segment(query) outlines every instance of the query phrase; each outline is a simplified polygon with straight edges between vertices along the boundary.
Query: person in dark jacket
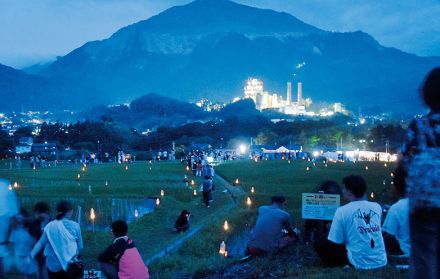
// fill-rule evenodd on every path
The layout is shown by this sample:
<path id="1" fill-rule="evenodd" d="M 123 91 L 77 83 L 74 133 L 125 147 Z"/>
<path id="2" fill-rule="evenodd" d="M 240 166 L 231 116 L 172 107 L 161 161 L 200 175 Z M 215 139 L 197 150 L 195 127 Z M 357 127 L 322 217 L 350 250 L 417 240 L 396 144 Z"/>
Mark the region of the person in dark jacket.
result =
<path id="1" fill-rule="evenodd" d="M 212 185 L 213 185 L 212 181 L 209 176 L 205 176 L 205 179 L 202 186 L 203 194 L 203 200 L 206 206 L 209 207 L 210 207 L 210 201 L 212 189 Z"/>
<path id="2" fill-rule="evenodd" d="M 189 221 L 190 215 L 191 215 L 189 211 L 185 210 L 183 210 L 180 214 L 175 223 L 174 227 L 174 231 L 178 233 L 187 231 L 189 229 L 190 225 Z"/>

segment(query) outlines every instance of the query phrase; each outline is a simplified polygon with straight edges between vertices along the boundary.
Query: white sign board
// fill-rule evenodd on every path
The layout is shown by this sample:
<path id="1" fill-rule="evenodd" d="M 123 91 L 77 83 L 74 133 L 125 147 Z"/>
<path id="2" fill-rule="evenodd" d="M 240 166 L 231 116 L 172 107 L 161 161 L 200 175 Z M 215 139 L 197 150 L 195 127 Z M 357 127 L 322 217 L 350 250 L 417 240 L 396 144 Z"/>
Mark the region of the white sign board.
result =
<path id="1" fill-rule="evenodd" d="M 305 219 L 331 220 L 333 219 L 336 210 L 340 205 L 340 195 L 331 194 L 315 193 L 302 193 L 302 218 Z"/>
<path id="2" fill-rule="evenodd" d="M 102 278 L 101 271 L 96 271 L 92 269 L 93 270 L 86 270 L 84 271 L 84 275 L 83 279 L 100 279 Z"/>

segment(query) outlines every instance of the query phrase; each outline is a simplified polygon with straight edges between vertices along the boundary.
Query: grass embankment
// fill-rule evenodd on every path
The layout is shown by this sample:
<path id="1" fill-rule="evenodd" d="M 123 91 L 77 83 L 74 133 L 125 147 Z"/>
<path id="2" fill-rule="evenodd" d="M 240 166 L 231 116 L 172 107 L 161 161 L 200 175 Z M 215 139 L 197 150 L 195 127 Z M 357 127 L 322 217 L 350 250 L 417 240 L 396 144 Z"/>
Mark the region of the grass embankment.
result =
<path id="1" fill-rule="evenodd" d="M 301 278 L 394 278 L 406 276 L 406 271 L 396 270 L 394 261 L 385 268 L 371 271 L 359 271 L 352 269 L 330 268 L 322 268 L 316 255 L 311 247 L 304 245 L 297 245 L 284 251 L 279 254 L 261 258 L 252 259 L 244 263 L 238 262 L 240 256 L 236 255 L 226 258 L 220 256 L 218 252 L 220 242 L 224 240 L 228 246 L 236 246 L 236 239 L 254 225 L 256 219 L 258 207 L 270 203 L 270 197 L 274 195 L 284 195 L 287 199 L 287 211 L 291 213 L 294 225 L 301 228 L 301 192 L 313 192 L 324 180 L 334 180 L 340 183 L 343 177 L 352 174 L 360 174 L 365 178 L 368 184 L 368 194 L 374 193 L 374 198 L 368 198 L 378 202 L 392 202 L 392 189 L 390 172 L 394 171 L 394 164 L 388 164 L 386 168 L 383 163 L 331 163 L 326 167 L 322 162 L 315 165 L 311 162 L 307 162 L 265 161 L 256 163 L 252 161 L 236 161 L 217 166 L 216 171 L 229 181 L 234 182 L 238 178 L 240 183 L 238 187 L 242 187 L 245 193 L 238 197 L 237 207 L 232 211 L 218 217 L 214 225 L 202 230 L 199 235 L 185 243 L 177 252 L 155 262 L 150 266 L 154 271 L 155 278 Z M 229 231 L 225 232 L 222 227 L 224 220 L 228 220 L 230 225 Z M 250 207 L 246 205 L 246 199 L 249 195 L 253 203 Z M 250 192 L 251 187 L 255 187 L 255 193 Z"/>
<path id="2" fill-rule="evenodd" d="M 186 187 L 184 181 L 185 168 L 182 164 L 164 162 L 151 164 L 144 162 L 130 164 L 112 164 L 92 165 L 82 171 L 82 165 L 69 166 L 52 168 L 38 168 L 34 170 L 29 168 L 0 170 L 0 177 L 9 179 L 12 183 L 16 181 L 19 186 L 16 190 L 19 199 L 33 200 L 32 204 L 38 201 L 49 201 L 53 209 L 57 200 L 73 200 L 78 204 L 78 199 L 93 200 L 92 204 L 97 200 L 108 198 L 134 198 L 159 197 L 161 202 L 154 212 L 143 216 L 129 226 L 129 236 L 134 239 L 142 255 L 146 259 L 181 236 L 172 233 L 171 229 L 178 214 L 184 209 L 190 210 L 194 215 L 192 223 L 194 225 L 210 221 L 212 217 L 218 214 L 231 205 L 230 197 L 218 190 L 214 195 L 215 201 L 209 209 L 201 205 L 201 195 L 193 196 L 193 188 L 198 190 L 201 180 L 195 178 L 195 185 L 190 188 Z M 111 236 L 109 230 L 93 232 L 84 228 L 83 233 L 85 248 L 82 252 L 87 268 L 97 268 L 96 257 L 111 241 Z M 96 211 L 96 219 L 103 218 L 104 212 Z M 159 190 L 164 190 L 165 196 L 161 198 Z M 84 211 L 89 211 L 88 205 L 82 205 Z M 93 190 L 89 194 L 89 184 Z M 76 178 L 79 173 L 81 175 L 80 179 Z M 31 203 L 26 206 L 31 208 Z"/>

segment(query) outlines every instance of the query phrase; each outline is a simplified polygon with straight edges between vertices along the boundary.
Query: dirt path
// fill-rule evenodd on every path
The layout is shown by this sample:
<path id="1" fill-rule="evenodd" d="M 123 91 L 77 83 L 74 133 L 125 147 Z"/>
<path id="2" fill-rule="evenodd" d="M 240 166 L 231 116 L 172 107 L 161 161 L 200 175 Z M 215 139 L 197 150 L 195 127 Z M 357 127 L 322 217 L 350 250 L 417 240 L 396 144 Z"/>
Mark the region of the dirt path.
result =
<path id="1" fill-rule="evenodd" d="M 165 256 L 181 247 L 182 244 L 187 240 L 191 238 L 195 235 L 201 230 L 212 222 L 212 220 L 207 220 L 200 223 L 195 226 L 190 228 L 190 230 L 180 237 L 150 257 L 144 261 L 147 266 L 152 262 L 160 258 Z M 226 191 L 231 198 L 231 202 L 228 206 L 224 208 L 224 213 L 236 206 L 238 197 L 245 192 L 243 190 L 241 187 L 236 187 L 232 186 L 229 182 L 222 177 L 217 174 L 214 181 L 216 187 L 216 191 Z"/>

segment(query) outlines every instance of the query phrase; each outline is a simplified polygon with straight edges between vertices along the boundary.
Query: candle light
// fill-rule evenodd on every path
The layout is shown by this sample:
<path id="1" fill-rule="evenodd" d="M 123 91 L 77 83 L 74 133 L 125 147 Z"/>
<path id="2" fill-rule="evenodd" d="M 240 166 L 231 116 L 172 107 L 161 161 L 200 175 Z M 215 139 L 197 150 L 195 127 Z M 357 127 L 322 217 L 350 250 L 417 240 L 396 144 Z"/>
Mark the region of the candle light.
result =
<path id="1" fill-rule="evenodd" d="M 246 202 L 247 206 L 251 206 L 252 205 L 252 201 L 249 196 L 248 198 L 247 196 L 247 198 Z"/>
<path id="2" fill-rule="evenodd" d="M 186 171 L 189 171 L 190 170 L 189 166 L 186 166 Z"/>
<path id="3" fill-rule="evenodd" d="M 85 167 L 84 168 L 83 166 L 82 171 L 85 172 Z"/>
<path id="4" fill-rule="evenodd" d="M 81 177 L 79 173 L 77 176 L 77 179 L 81 179 L 79 178 Z"/>
<path id="5" fill-rule="evenodd" d="M 193 195 L 196 196 L 197 196 L 197 190 L 195 188 L 193 191 Z"/>
<path id="6" fill-rule="evenodd" d="M 16 182 L 14 182 L 14 188 L 18 188 L 18 183 Z"/>
<path id="7" fill-rule="evenodd" d="M 227 231 L 229 230 L 229 225 L 227 220 L 225 220 L 223 227 L 224 230 Z"/>
<path id="8" fill-rule="evenodd" d="M 127 171 L 128 170 L 128 166 L 125 166 L 125 170 Z"/>
<path id="9" fill-rule="evenodd" d="M 325 167 L 329 167 L 328 166 L 326 162 Z"/>
<path id="10" fill-rule="evenodd" d="M 251 189 L 251 193 L 255 193 L 255 189 L 252 185 Z"/>
<path id="11" fill-rule="evenodd" d="M 139 214 L 137 209 L 135 209 L 134 214 L 135 218 L 138 218 L 139 216 Z"/>
<path id="12" fill-rule="evenodd" d="M 310 171 L 310 167 L 306 167 L 306 171 Z"/>
<path id="13" fill-rule="evenodd" d="M 394 173 L 392 171 L 390 174 L 391 177 L 394 177 Z"/>
<path id="14" fill-rule="evenodd" d="M 149 160 L 149 164 L 152 164 L 152 160 Z"/>
<path id="15" fill-rule="evenodd" d="M 226 245 L 224 241 L 222 241 L 220 245 L 219 253 L 223 255 L 226 253 Z"/>
<path id="16" fill-rule="evenodd" d="M 257 157 L 256 159 L 255 157 L 254 160 L 257 164 L 258 160 Z"/>
<path id="17" fill-rule="evenodd" d="M 224 257 L 228 257 L 228 251 L 225 251 L 224 256 Z"/>
<path id="18" fill-rule="evenodd" d="M 239 180 L 240 179 L 236 178 L 235 183 L 237 186 L 239 184 Z"/>
<path id="19" fill-rule="evenodd" d="M 386 185 L 386 181 L 384 179 L 383 181 L 383 185 Z"/>
<path id="20" fill-rule="evenodd" d="M 291 162 L 289 159 L 288 161 L 289 165 Z"/>
<path id="21" fill-rule="evenodd" d="M 161 196 L 163 197 L 165 195 L 164 190 L 161 190 L 160 193 Z"/>
<path id="22" fill-rule="evenodd" d="M 109 184 L 107 180 L 105 182 L 105 186 L 108 186 Z"/>
<path id="23" fill-rule="evenodd" d="M 365 170 L 367 171 L 369 169 L 368 166 L 365 166 Z"/>
<path id="24" fill-rule="evenodd" d="M 36 166 L 34 164 L 33 169 L 34 170 L 36 170 Z"/>
<path id="25" fill-rule="evenodd" d="M 191 185 L 194 186 L 195 185 L 195 181 L 193 180 L 191 180 Z"/>
<path id="26" fill-rule="evenodd" d="M 384 163 L 384 167 L 386 168 L 387 167 L 387 163 Z"/>
<path id="27" fill-rule="evenodd" d="M 158 197 L 156 200 L 156 206 L 159 206 L 160 204 L 160 200 Z"/>
<path id="28" fill-rule="evenodd" d="M 374 199 L 375 195 L 374 192 L 371 192 L 370 197 L 372 199 Z"/>
<path id="29" fill-rule="evenodd" d="M 95 212 L 93 208 L 91 208 L 90 213 L 90 218 L 92 221 L 92 229 L 93 233 L 95 231 L 94 228 L 94 224 L 96 216 L 95 217 Z"/>
<path id="30" fill-rule="evenodd" d="M 8 188 L 11 192 L 13 188 L 12 189 L 12 185 L 8 185 L 10 186 Z"/>

